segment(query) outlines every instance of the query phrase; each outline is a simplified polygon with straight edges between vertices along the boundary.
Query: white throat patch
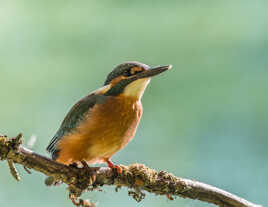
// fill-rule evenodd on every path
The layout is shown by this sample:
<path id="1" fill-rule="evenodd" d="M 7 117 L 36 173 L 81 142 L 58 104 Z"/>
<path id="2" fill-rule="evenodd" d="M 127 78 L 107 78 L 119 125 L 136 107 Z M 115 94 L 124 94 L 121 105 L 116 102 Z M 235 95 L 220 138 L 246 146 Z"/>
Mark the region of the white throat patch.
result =
<path id="1" fill-rule="evenodd" d="M 123 94 L 124 96 L 128 96 L 137 98 L 139 100 L 141 99 L 143 95 L 145 90 L 151 79 L 152 78 L 142 78 L 144 79 L 139 79 L 131 83 L 125 87 Z"/>

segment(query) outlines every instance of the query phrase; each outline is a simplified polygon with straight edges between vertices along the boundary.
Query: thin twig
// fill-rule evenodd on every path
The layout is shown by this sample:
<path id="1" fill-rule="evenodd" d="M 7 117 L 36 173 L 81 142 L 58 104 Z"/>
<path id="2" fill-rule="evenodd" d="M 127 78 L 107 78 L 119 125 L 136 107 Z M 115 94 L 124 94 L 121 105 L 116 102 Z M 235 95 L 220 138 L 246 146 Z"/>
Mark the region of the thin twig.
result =
<path id="1" fill-rule="evenodd" d="M 24 170 L 29 174 L 31 174 L 31 171 L 25 166 L 23 166 Z"/>
<path id="2" fill-rule="evenodd" d="M 9 165 L 11 175 L 16 179 L 14 180 L 20 181 L 21 180 L 18 172 L 17 169 L 16 169 L 14 164 L 12 160 L 8 159 L 7 161 L 8 163 L 8 167 Z"/>

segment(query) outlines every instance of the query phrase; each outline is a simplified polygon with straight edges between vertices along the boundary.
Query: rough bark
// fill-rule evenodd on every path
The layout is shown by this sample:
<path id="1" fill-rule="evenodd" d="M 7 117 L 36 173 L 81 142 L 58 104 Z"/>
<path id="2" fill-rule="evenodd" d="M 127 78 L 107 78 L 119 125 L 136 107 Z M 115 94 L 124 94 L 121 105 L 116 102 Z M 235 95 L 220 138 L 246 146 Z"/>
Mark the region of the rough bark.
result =
<path id="1" fill-rule="evenodd" d="M 22 146 L 21 135 L 20 133 L 16 138 L 8 138 L 5 136 L 0 136 L 0 159 L 8 161 L 11 173 L 16 180 L 20 179 L 15 167 L 14 162 L 24 166 L 25 170 L 29 173 L 29 168 L 49 176 L 46 180 L 46 184 L 50 185 L 63 182 L 69 186 L 70 198 L 76 206 L 94 206 L 94 204 L 80 199 L 79 198 L 82 193 L 87 190 L 94 190 L 104 185 L 111 185 L 116 186 L 116 190 L 120 187 L 127 187 L 130 189 L 129 194 L 138 201 L 141 201 L 145 196 L 143 190 L 158 195 L 164 195 L 171 199 L 177 196 L 185 198 L 196 199 L 217 205 L 221 207 L 260 207 L 260 206 L 218 188 L 196 181 L 177 177 L 167 172 L 163 171 L 158 172 L 149 168 L 142 164 L 134 164 L 127 166 L 121 166 L 122 170 L 120 175 L 116 170 L 104 167 L 98 168 L 99 167 L 92 168 L 85 165 L 82 169 L 74 165 L 70 166 L 63 165 L 48 158 L 38 154 Z"/>

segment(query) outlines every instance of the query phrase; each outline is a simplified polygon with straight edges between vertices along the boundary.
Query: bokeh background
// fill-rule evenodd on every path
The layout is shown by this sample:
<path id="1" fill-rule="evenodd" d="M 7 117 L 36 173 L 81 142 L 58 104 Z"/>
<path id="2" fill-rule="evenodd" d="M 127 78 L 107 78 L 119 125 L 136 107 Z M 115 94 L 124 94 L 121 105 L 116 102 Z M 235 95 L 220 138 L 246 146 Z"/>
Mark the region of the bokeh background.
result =
<path id="1" fill-rule="evenodd" d="M 267 150 L 268 98 L 268 1 L 233 0 L 217 1 L 213 0 L 193 1 L 189 0 L 171 1 L 152 0 L 148 1 L 68 1 L 64 0 L 46 1 L 0 1 L 0 76 L 1 80 L 0 95 L 0 133 L 14 136 L 23 131 L 25 144 L 33 134 L 38 138 L 33 150 L 46 155 L 45 148 L 71 106 L 79 99 L 102 85 L 106 76 L 116 64 L 129 60 L 136 60 L 150 65 L 173 64 L 173 70 L 154 78 L 143 97 L 144 112 L 142 120 L 135 138 L 128 146 L 113 157 L 113 162 L 127 165 L 134 162 L 143 163 L 158 170 L 166 170 L 179 176 L 202 181 L 234 193 L 253 202 L 264 205 L 268 203 L 268 154 Z M 48 188 L 44 184 L 45 176 L 36 172 L 30 176 L 19 166 L 23 181 L 18 183 L 11 177 L 6 163 L 0 163 L 0 206 L 43 207 L 72 207 L 65 186 Z M 196 201 L 178 198 L 174 201 L 169 201 L 164 197 L 149 195 L 139 204 L 127 195 L 127 190 L 123 189 L 117 194 L 112 187 L 104 187 L 105 191 L 97 193 L 85 193 L 83 198 L 90 198 L 101 206 L 135 206 L 173 207 L 177 206 L 202 207 L 209 205 Z"/>

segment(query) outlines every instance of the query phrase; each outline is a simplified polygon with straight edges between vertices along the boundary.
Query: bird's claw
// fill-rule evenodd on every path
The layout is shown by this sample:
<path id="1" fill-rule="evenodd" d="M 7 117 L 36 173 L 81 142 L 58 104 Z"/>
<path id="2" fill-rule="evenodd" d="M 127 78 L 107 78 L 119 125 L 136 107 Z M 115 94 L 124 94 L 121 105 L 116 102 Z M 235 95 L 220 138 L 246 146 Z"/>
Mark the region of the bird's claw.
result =
<path id="1" fill-rule="evenodd" d="M 85 173 L 88 178 L 89 178 L 90 182 L 90 184 L 93 184 L 95 182 L 96 178 L 96 172 L 97 171 L 93 170 L 94 169 L 90 167 L 85 160 L 83 160 L 81 161 L 82 167 L 82 169 L 85 170 Z"/>
<path id="2" fill-rule="evenodd" d="M 112 169 L 116 169 L 116 170 L 118 174 L 122 174 L 122 170 L 123 171 L 121 167 L 119 165 L 115 165 L 109 160 L 105 161 L 107 162 L 108 167 Z"/>
<path id="3" fill-rule="evenodd" d="M 90 171 L 91 171 L 91 169 L 85 160 L 83 160 L 81 161 L 82 167 L 82 168 L 87 170 Z"/>

